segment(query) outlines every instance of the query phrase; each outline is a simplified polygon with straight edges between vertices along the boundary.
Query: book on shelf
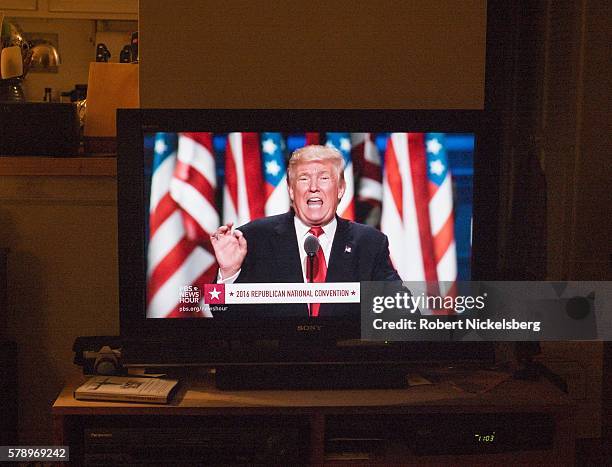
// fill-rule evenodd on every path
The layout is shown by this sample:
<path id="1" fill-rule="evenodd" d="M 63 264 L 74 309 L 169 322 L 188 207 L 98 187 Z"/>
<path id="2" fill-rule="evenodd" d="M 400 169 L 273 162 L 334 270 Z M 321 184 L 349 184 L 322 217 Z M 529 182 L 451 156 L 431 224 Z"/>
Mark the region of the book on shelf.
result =
<path id="1" fill-rule="evenodd" d="M 169 402 L 178 386 L 178 380 L 141 377 L 121 376 L 96 376 L 91 378 L 85 383 L 77 388 L 74 392 L 75 399 L 80 400 L 94 400 L 154 403 L 164 404 Z"/>

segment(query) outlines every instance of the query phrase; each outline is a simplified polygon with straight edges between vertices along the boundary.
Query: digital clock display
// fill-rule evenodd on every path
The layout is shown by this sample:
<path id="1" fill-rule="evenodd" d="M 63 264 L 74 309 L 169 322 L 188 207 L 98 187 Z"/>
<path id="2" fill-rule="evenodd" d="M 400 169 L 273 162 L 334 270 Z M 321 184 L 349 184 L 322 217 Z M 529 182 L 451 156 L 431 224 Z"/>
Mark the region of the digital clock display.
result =
<path id="1" fill-rule="evenodd" d="M 484 444 L 493 444 L 496 438 L 496 434 L 495 432 L 491 432 L 489 433 L 478 433 L 474 434 L 475 439 L 477 443 Z"/>

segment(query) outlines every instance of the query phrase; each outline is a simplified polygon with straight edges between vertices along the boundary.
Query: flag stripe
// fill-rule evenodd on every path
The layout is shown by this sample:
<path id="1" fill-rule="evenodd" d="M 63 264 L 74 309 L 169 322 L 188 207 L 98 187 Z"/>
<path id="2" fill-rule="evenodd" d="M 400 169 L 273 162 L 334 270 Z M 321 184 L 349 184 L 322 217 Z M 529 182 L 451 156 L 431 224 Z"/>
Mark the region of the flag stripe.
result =
<path id="1" fill-rule="evenodd" d="M 173 175 L 175 163 L 175 153 L 172 157 L 166 157 L 163 161 L 158 164 L 158 168 L 153 172 L 151 184 L 150 205 L 150 212 L 154 212 L 161 200 L 167 193 L 167 188 Z"/>
<path id="2" fill-rule="evenodd" d="M 441 281 L 456 281 L 456 253 L 455 242 L 453 241 L 450 246 L 442 257 L 439 261 L 437 267 L 440 282 Z"/>
<path id="3" fill-rule="evenodd" d="M 242 224 L 251 220 L 249 202 L 248 189 L 246 173 L 244 136 L 242 133 L 234 133 L 233 138 L 235 142 L 233 148 L 232 148 L 235 159 L 235 164 L 237 175 L 237 179 L 238 183 L 237 188 L 237 206 L 240 220 L 237 224 Z"/>
<path id="4" fill-rule="evenodd" d="M 235 149 L 231 143 L 232 138 L 231 133 L 228 137 L 228 143 L 226 146 L 225 169 L 224 208 L 224 223 L 231 222 L 238 222 L 237 216 L 238 216 L 237 208 L 238 204 L 238 175 L 234 153 Z M 231 211 L 232 216 L 226 215 L 225 210 Z"/>
<path id="5" fill-rule="evenodd" d="M 429 193 L 427 180 L 426 163 L 423 134 L 415 133 L 408 133 L 408 139 L 410 162 L 410 169 L 412 173 L 412 178 L 415 208 L 420 239 L 421 247 L 421 258 L 422 258 L 426 281 L 436 281 L 437 277 L 435 261 L 433 253 L 433 241 L 430 229 L 429 207 L 428 205 Z"/>
<path id="6" fill-rule="evenodd" d="M 439 262 L 454 241 L 454 228 L 452 216 L 447 217 L 447 221 L 434 238 L 434 251 L 435 261 Z"/>
<path id="7" fill-rule="evenodd" d="M 148 263 L 149 267 L 148 274 L 150 275 L 164 258 L 168 255 L 171 250 L 176 246 L 177 238 L 176 234 L 183 231 L 182 217 L 179 210 L 175 210 L 161 225 L 154 236 L 150 240 L 148 251 Z"/>
<path id="8" fill-rule="evenodd" d="M 176 165 L 175 170 L 175 180 L 180 180 L 191 184 L 194 188 L 198 190 L 205 199 L 214 199 L 215 191 L 215 187 L 209 183 L 208 179 L 205 177 L 191 165 L 179 160 Z M 177 203 L 181 201 L 177 199 Z"/>
<path id="9" fill-rule="evenodd" d="M 337 211 L 340 216 L 346 219 L 353 220 L 355 219 L 354 210 L 353 196 L 354 190 L 354 180 L 352 174 L 353 167 L 351 162 L 346 167 L 344 172 L 345 186 L 345 192 L 343 196 L 338 205 Z"/>
<path id="10" fill-rule="evenodd" d="M 379 171 L 381 163 L 381 158 L 375 143 L 372 139 L 371 134 L 368 133 L 364 142 L 364 168 L 369 165 L 373 170 Z"/>
<path id="11" fill-rule="evenodd" d="M 360 182 L 359 196 L 362 201 L 372 200 L 376 201 L 380 201 L 382 198 L 382 185 L 381 183 L 370 178 L 362 178 Z"/>
<path id="12" fill-rule="evenodd" d="M 223 215 L 223 223 L 226 224 L 231 222 L 236 225 L 239 224 L 238 217 L 238 213 L 236 207 L 236 203 L 233 201 L 231 193 L 231 187 L 225 186 L 223 194 L 224 194 Z"/>
<path id="13" fill-rule="evenodd" d="M 387 179 L 388 180 L 387 187 L 390 191 L 399 215 L 400 222 L 403 222 L 404 218 L 403 205 L 404 196 L 403 191 L 404 189 L 401 177 L 402 171 L 400 170 L 395 147 L 398 143 L 399 136 L 394 136 L 389 141 L 385 162 Z"/>
<path id="14" fill-rule="evenodd" d="M 434 187 L 436 187 L 429 204 L 429 210 L 431 218 L 431 229 L 433 234 L 436 235 L 445 224 L 450 216 L 451 220 L 453 211 L 452 202 L 452 193 L 451 178 L 448 174 L 439 188 L 433 183 L 428 184 L 430 193 Z"/>
<path id="15" fill-rule="evenodd" d="M 207 232 L 214 232 L 218 226 L 218 217 L 214 206 L 210 203 L 209 199 L 203 196 L 194 185 L 182 181 L 178 179 L 174 179 L 170 187 L 171 193 L 176 200 L 191 217 L 196 220 L 203 229 Z"/>
<path id="16" fill-rule="evenodd" d="M 173 276 L 194 249 L 192 243 L 184 237 L 176 243 L 165 257 L 159 262 L 151 273 L 149 279 L 148 295 L 151 300 L 168 279 Z M 174 294 L 178 299 L 178 288 Z"/>
<path id="17" fill-rule="evenodd" d="M 369 133 L 358 132 L 354 132 L 356 133 L 351 133 L 351 142 L 354 150 L 355 149 L 359 147 L 359 146 L 364 144 L 366 137 Z"/>
<path id="18" fill-rule="evenodd" d="M 249 220 L 253 220 L 264 216 L 265 199 L 263 189 L 264 184 L 262 171 L 259 135 L 251 132 L 242 134 L 244 172 L 243 174 L 245 182 L 246 194 L 246 204 L 248 208 Z"/>
<path id="19" fill-rule="evenodd" d="M 317 132 L 307 132 L 305 133 L 306 145 L 316 145 L 320 144 L 320 134 Z"/>
<path id="20" fill-rule="evenodd" d="M 177 204 L 171 196 L 169 192 L 167 192 L 160 201 L 157 205 L 156 209 L 150 216 L 149 235 L 151 239 L 154 236 L 158 228 L 164 223 L 166 219 L 174 213 L 177 208 Z"/>
<path id="21" fill-rule="evenodd" d="M 369 179 L 375 180 L 380 182 L 381 178 L 381 168 L 380 163 L 376 164 L 369 161 L 365 160 L 362 166 L 362 176 L 366 177 Z"/>
<path id="22" fill-rule="evenodd" d="M 185 165 L 198 173 L 206 179 L 206 186 L 210 186 L 210 191 L 214 196 L 214 190 L 216 186 L 216 182 L 214 156 L 212 153 L 212 135 L 209 133 L 182 133 L 179 138 L 178 165 Z"/>
<path id="23" fill-rule="evenodd" d="M 185 234 L 188 239 L 192 241 L 196 244 L 206 249 L 211 252 L 213 252 L 213 250 L 210 238 L 210 233 L 202 228 L 199 222 L 194 219 L 187 211 L 182 211 L 183 224 L 185 230 Z"/>

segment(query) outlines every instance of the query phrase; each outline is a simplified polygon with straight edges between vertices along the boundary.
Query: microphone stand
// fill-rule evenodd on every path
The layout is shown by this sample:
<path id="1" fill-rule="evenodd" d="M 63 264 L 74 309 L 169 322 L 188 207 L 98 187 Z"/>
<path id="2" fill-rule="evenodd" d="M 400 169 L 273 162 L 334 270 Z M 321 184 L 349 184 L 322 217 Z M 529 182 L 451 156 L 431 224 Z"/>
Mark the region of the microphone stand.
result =
<path id="1" fill-rule="evenodd" d="M 313 284 L 314 276 L 314 254 L 308 253 L 309 271 L 309 282 Z M 309 316 L 311 316 L 311 304 L 308 305 Z"/>
<path id="2" fill-rule="evenodd" d="M 309 266 L 309 282 L 312 283 L 314 279 L 314 254 L 308 254 Z"/>

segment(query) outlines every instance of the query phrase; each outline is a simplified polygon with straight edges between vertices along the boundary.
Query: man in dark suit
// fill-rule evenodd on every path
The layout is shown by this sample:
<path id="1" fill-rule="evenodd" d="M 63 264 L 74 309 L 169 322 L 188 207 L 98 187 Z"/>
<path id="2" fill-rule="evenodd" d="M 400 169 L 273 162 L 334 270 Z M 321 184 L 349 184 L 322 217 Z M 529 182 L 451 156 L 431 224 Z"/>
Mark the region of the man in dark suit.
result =
<path id="1" fill-rule="evenodd" d="M 387 237 L 376 229 L 340 218 L 336 214 L 337 207 L 345 191 L 345 185 L 342 156 L 336 149 L 315 145 L 297 149 L 292 155 L 288 167 L 288 185 L 292 208 L 288 213 L 256 220 L 233 231 L 231 224 L 222 226 L 210 237 L 219 267 L 218 281 L 223 283 L 242 282 L 309 282 L 311 273 L 304 245 L 306 237 L 315 235 L 321 245 L 313 259 L 313 282 L 401 281 L 390 260 Z M 283 316 L 303 316 L 322 317 L 353 314 L 358 307 L 345 304 L 316 304 L 309 307 L 303 304 L 283 305 Z"/>

